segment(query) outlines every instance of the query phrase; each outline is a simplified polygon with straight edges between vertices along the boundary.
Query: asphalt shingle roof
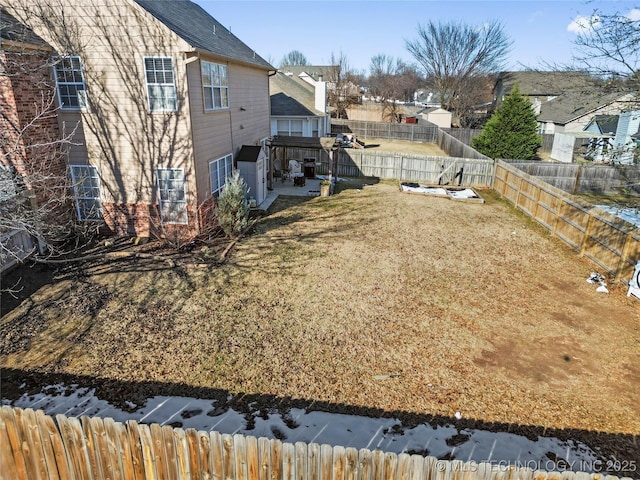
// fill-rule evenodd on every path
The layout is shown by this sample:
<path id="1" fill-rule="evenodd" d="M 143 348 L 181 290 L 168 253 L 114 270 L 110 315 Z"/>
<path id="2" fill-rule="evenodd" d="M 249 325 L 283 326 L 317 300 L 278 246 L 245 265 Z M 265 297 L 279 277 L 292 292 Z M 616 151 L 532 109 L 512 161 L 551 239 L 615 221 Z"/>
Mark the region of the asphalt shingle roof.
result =
<path id="1" fill-rule="evenodd" d="M 0 39 L 8 40 L 41 46 L 49 46 L 46 42 L 25 25 L 19 21 L 5 10 L 0 7 Z"/>
<path id="2" fill-rule="evenodd" d="M 559 95 L 569 91 L 593 89 L 594 81 L 585 74 L 581 72 L 569 71 L 525 71 L 503 72 L 499 75 L 499 80 L 502 80 L 505 94 L 509 94 L 516 83 L 518 84 L 519 90 L 522 95 L 531 96 L 550 96 Z"/>
<path id="3" fill-rule="evenodd" d="M 624 96 L 622 92 L 614 92 L 604 93 L 596 91 L 587 92 L 570 92 L 542 104 L 538 121 L 565 124 L 583 116 L 603 106 L 610 104 Z"/>
<path id="4" fill-rule="evenodd" d="M 271 115 L 278 116 L 309 116 L 323 115 L 325 114 L 315 109 L 315 92 L 313 87 L 302 79 L 279 72 L 270 78 Z"/>
<path id="5" fill-rule="evenodd" d="M 188 0 L 135 0 L 135 2 L 164 24 L 179 36 L 196 49 L 200 49 L 228 59 L 240 61 L 270 70 L 276 69 L 256 53 L 198 5 Z"/>

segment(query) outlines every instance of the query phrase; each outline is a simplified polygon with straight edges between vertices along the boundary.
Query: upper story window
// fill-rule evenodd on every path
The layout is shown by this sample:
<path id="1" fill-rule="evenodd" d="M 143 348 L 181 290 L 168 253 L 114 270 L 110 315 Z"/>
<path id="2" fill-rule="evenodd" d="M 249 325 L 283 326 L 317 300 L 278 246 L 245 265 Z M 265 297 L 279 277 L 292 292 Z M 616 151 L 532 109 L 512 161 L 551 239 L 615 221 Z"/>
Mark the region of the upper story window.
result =
<path id="1" fill-rule="evenodd" d="M 173 59 L 169 57 L 145 57 L 144 61 L 148 98 L 150 112 L 172 112 L 177 110 L 177 97 L 174 72 Z"/>
<path id="2" fill-rule="evenodd" d="M 201 68 L 203 88 L 204 98 L 204 106 L 205 110 L 210 110 L 225 109 L 229 108 L 228 86 L 227 69 L 226 65 L 218 64 L 201 60 Z"/>
<path id="3" fill-rule="evenodd" d="M 68 57 L 58 57 L 55 61 L 54 67 L 57 86 L 58 98 L 61 110 L 78 110 L 86 107 L 86 89 L 81 60 L 79 56 L 70 56 Z"/>

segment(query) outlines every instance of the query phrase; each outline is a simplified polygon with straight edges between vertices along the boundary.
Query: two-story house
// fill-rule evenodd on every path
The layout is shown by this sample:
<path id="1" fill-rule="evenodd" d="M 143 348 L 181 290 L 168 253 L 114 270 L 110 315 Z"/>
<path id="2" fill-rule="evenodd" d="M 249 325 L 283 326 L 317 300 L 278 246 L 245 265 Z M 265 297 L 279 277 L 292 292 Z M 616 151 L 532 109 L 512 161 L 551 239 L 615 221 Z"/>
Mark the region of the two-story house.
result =
<path id="1" fill-rule="evenodd" d="M 276 70 L 198 5 L 185 0 L 16 0 L 5 6 L 7 10 L 52 47 L 53 70 L 59 106 L 58 119 L 61 134 L 76 129 L 67 160 L 74 187 L 78 220 L 102 222 L 116 234 L 141 235 L 160 234 L 177 226 L 195 233 L 202 227 L 206 208 L 220 191 L 234 166 L 234 157 L 244 145 L 263 145 L 270 134 L 269 76 Z"/>

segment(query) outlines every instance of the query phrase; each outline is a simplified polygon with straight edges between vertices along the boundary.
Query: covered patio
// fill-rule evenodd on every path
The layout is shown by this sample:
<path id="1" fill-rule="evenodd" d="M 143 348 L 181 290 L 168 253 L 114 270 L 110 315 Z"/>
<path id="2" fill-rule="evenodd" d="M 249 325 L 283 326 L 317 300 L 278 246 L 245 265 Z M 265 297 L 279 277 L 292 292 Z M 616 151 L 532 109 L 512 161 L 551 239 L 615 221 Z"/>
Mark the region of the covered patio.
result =
<path id="1" fill-rule="evenodd" d="M 339 148 L 334 137 L 309 137 L 275 136 L 268 141 L 271 168 L 268 177 L 268 193 L 266 199 L 257 207 L 261 210 L 267 210 L 279 195 L 304 196 L 320 196 L 320 183 L 323 179 L 335 174 L 337 157 L 334 153 Z M 295 180 L 295 176 L 289 170 L 289 163 L 292 159 L 298 162 L 301 170 L 297 175 L 305 180 Z M 328 174 L 319 175 L 321 170 L 326 170 L 327 161 L 322 162 L 323 158 L 328 158 Z"/>

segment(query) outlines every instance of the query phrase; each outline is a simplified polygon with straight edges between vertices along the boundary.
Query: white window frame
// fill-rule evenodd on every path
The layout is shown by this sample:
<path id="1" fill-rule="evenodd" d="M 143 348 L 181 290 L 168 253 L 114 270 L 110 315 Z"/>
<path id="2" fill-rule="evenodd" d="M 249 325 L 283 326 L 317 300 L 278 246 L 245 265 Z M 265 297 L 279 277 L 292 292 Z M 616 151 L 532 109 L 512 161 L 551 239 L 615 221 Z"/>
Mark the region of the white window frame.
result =
<path id="1" fill-rule="evenodd" d="M 60 109 L 65 110 L 81 110 L 87 108 L 86 85 L 83 71 L 82 62 L 79 56 L 63 56 L 54 58 L 54 70 L 57 89 L 57 95 Z M 76 99 L 78 105 L 71 105 L 69 100 Z"/>
<path id="2" fill-rule="evenodd" d="M 149 112 L 173 112 L 177 111 L 177 92 L 175 80 L 175 71 L 173 58 L 169 57 L 151 56 L 145 56 L 143 60 L 145 76 L 145 82 L 147 89 L 147 101 Z M 170 67 L 165 63 L 170 62 Z"/>
<path id="3" fill-rule="evenodd" d="M 203 102 L 205 111 L 224 110 L 229 108 L 229 98 L 228 75 L 227 65 L 201 60 L 201 72 L 203 91 Z"/>
<path id="4" fill-rule="evenodd" d="M 160 212 L 160 219 L 163 224 L 188 224 L 187 200 L 186 195 L 186 180 L 183 168 L 166 168 L 156 167 L 158 194 L 158 200 Z"/>
<path id="5" fill-rule="evenodd" d="M 227 179 L 233 174 L 233 154 L 229 154 L 209 162 L 209 170 L 211 194 L 215 196 L 221 191 L 225 184 Z"/>
<path id="6" fill-rule="evenodd" d="M 90 165 L 70 165 L 70 171 L 74 196 L 76 205 L 77 216 L 80 221 L 103 221 L 102 203 L 100 179 L 97 167 Z"/>

